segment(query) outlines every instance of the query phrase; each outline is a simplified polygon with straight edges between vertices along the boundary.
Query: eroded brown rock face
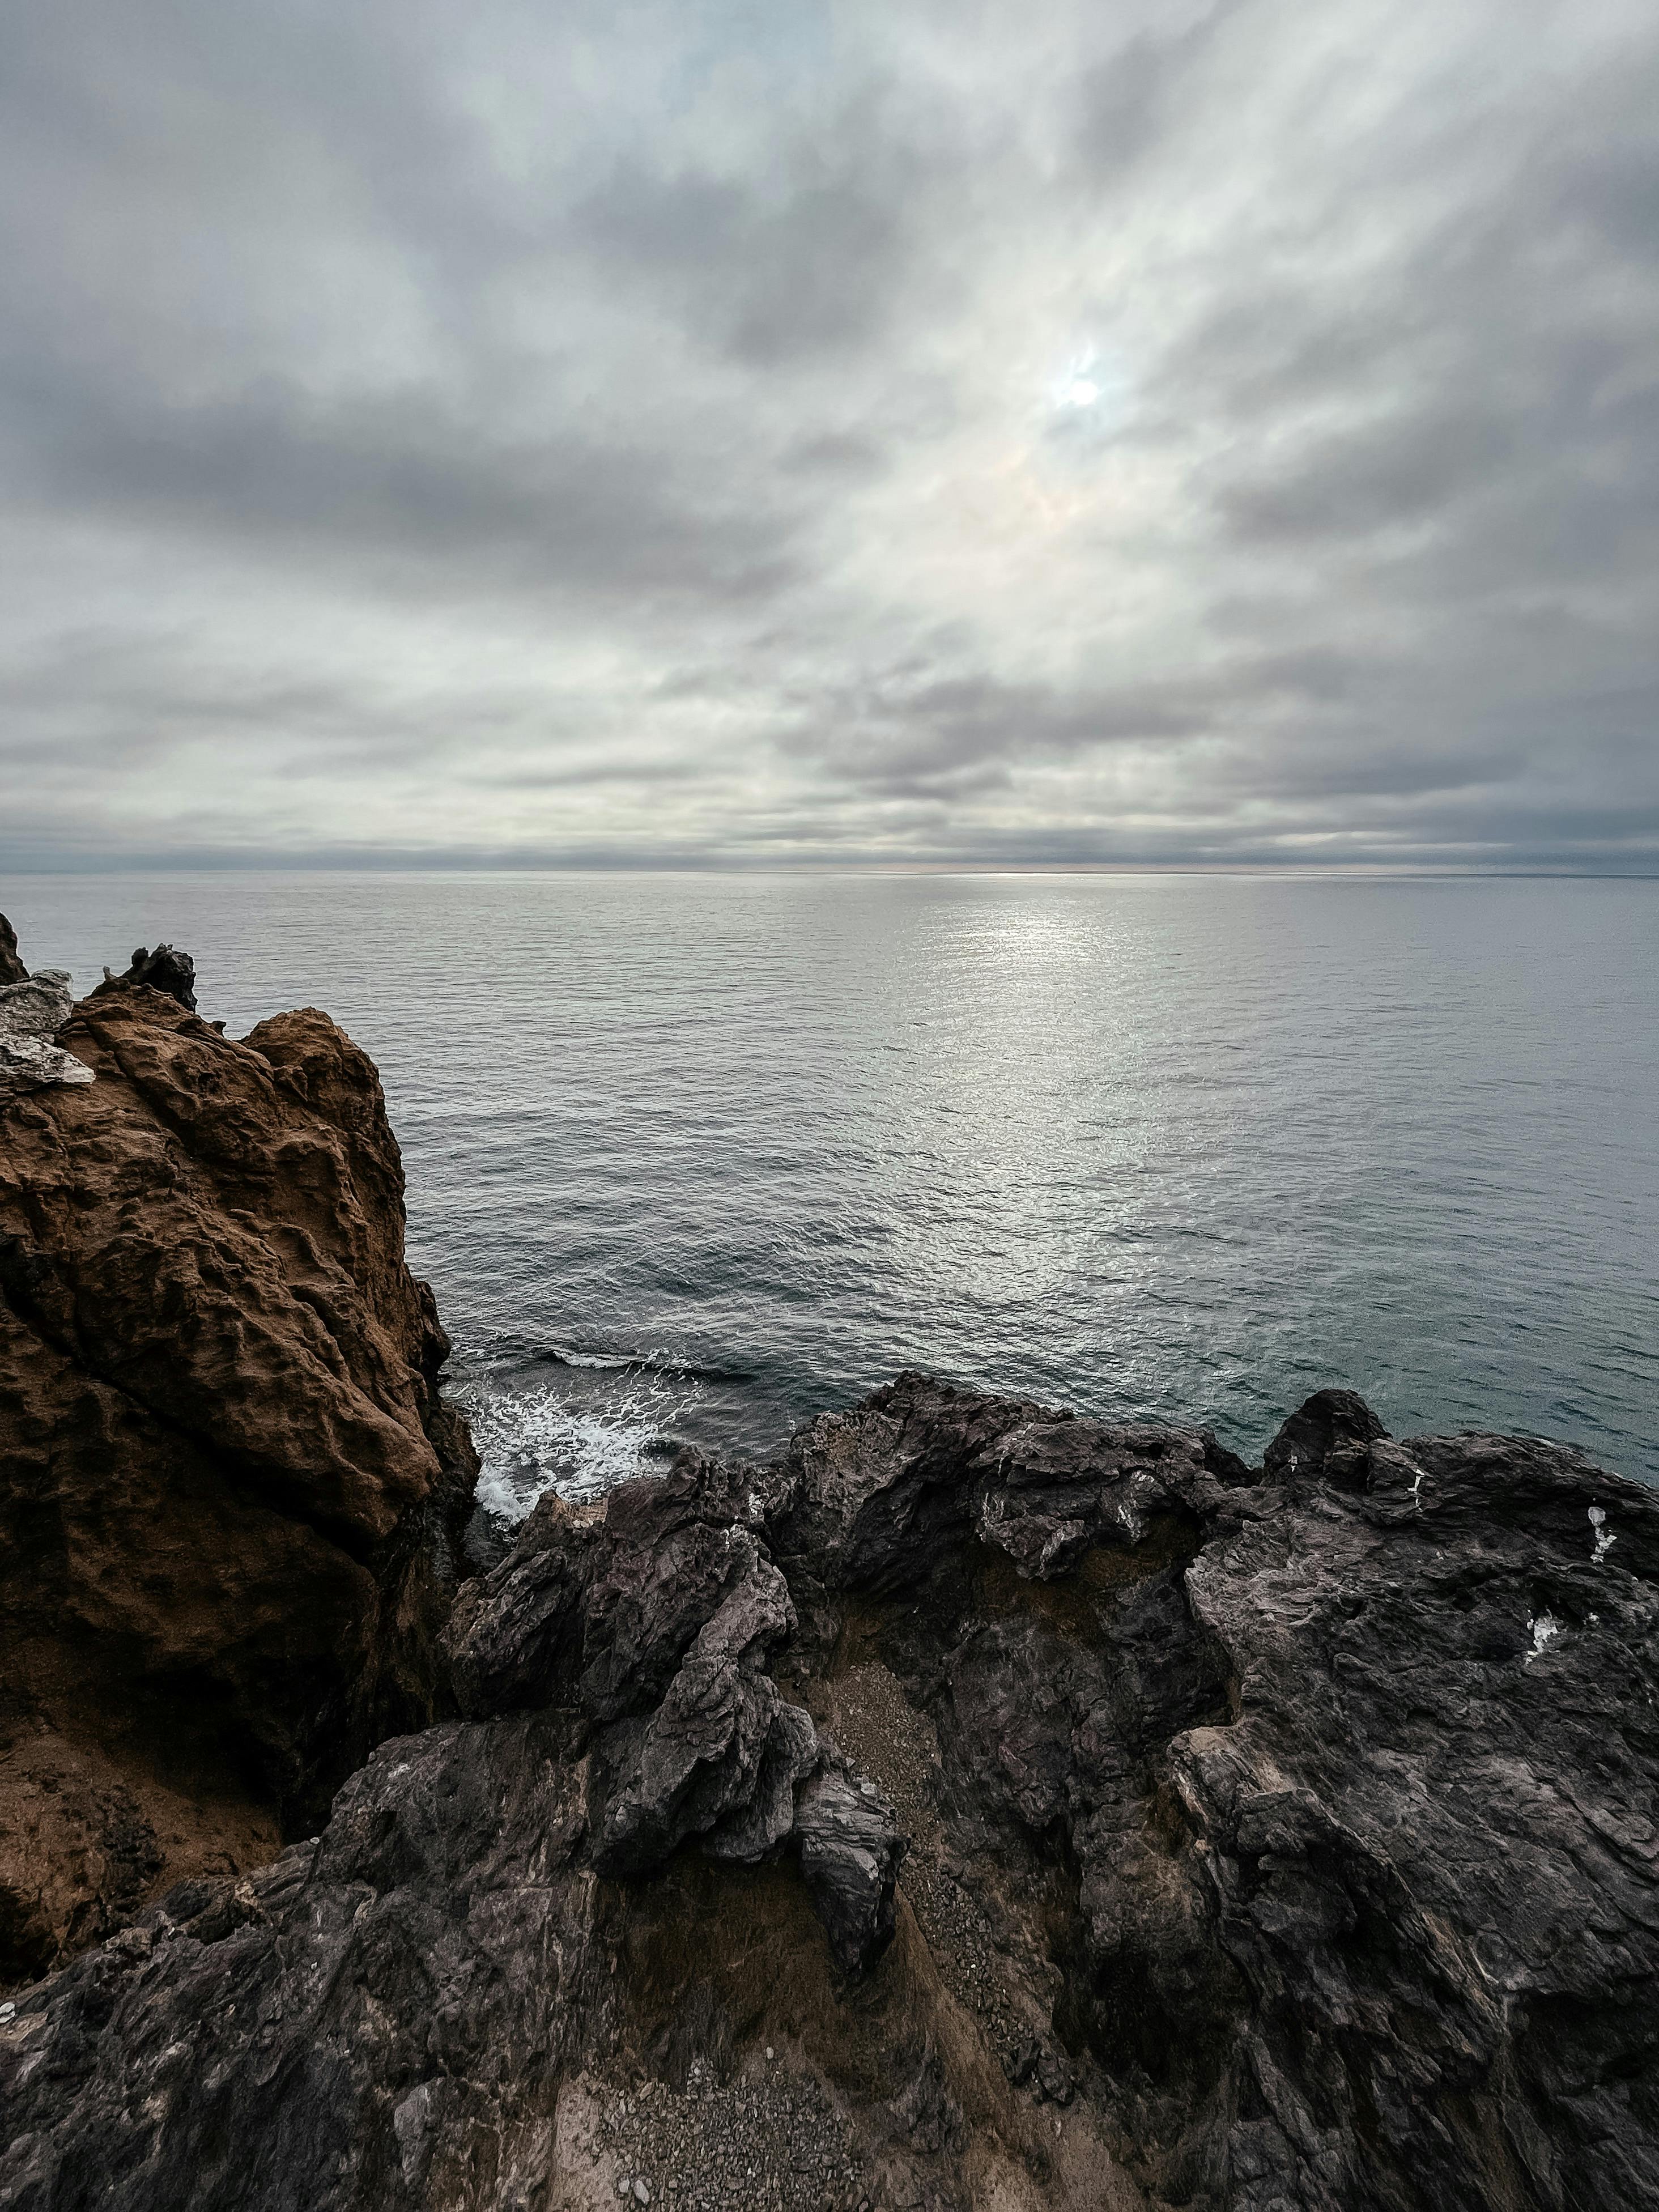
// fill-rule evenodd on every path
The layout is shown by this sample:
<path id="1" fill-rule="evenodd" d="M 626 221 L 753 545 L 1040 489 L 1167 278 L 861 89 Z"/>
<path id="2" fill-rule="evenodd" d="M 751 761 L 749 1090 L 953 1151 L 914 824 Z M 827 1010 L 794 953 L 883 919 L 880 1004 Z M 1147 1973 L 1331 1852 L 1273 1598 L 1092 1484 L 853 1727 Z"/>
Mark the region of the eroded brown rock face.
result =
<path id="1" fill-rule="evenodd" d="M 129 1920 L 151 1893 L 186 1875 L 238 1873 L 316 1825 L 339 1781 L 389 1732 L 427 1724 L 442 1707 L 434 1643 L 453 1589 L 453 1554 L 476 1469 L 468 1439 L 435 1387 L 446 1346 L 430 1297 L 404 1264 L 402 1170 L 374 1065 L 323 1013 L 302 1009 L 230 1041 L 162 990 L 118 981 L 78 1006 L 58 1041 L 94 1071 L 94 1082 L 0 1099 L 0 1981 L 26 1979 Z"/>

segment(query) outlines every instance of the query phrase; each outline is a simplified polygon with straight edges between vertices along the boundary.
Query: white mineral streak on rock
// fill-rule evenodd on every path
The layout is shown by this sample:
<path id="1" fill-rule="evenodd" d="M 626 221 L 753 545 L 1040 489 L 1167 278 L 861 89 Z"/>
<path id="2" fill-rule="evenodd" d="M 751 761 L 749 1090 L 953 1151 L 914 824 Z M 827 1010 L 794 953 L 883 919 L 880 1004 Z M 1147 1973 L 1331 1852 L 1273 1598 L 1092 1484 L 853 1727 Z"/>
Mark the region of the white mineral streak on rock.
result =
<path id="1" fill-rule="evenodd" d="M 1561 1633 L 1561 1623 L 1547 1610 L 1529 1619 L 1528 1626 L 1533 1639 L 1531 1648 L 1524 1656 L 1523 1663 L 1529 1666 L 1544 1650 L 1547 1644 Z"/>
<path id="2" fill-rule="evenodd" d="M 1617 1536 L 1607 1528 L 1607 1514 L 1601 1505 L 1593 1505 L 1587 1509 L 1592 1532 L 1592 1564 L 1601 1563 L 1617 1540 Z"/>
<path id="3" fill-rule="evenodd" d="M 41 969 L 26 981 L 0 987 L 0 1096 L 57 1085 L 86 1084 L 94 1080 L 94 1070 L 52 1042 L 73 1008 L 71 978 L 64 970 Z"/>

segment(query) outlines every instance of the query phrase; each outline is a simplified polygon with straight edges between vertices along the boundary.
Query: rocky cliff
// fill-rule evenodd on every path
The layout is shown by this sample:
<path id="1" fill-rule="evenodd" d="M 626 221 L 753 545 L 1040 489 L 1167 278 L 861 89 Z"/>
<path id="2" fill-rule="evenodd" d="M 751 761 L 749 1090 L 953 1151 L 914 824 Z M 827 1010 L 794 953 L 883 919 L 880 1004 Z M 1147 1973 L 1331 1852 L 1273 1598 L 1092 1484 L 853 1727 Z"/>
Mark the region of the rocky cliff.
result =
<path id="1" fill-rule="evenodd" d="M 544 1500 L 511 1557 L 460 1595 L 447 1636 L 462 1717 L 384 1744 L 342 1790 L 321 1832 L 240 1883 L 184 1881 L 118 1935 L 0 2008 L 0 2203 L 12 2211 L 586 2207 L 1190 2207 L 1231 2212 L 1659 2206 L 1659 1501 L 1565 1449 L 1516 1438 L 1389 1439 L 1358 1398 L 1334 1391 L 1309 1401 L 1252 1471 L 1200 1431 L 1110 1425 L 911 1377 L 803 1431 L 771 1468 L 682 1459 L 586 1512 Z M 155 1032 L 209 1049 L 167 1016 Z"/>
<path id="2" fill-rule="evenodd" d="M 190 961 L 161 946 L 71 1011 L 66 977 L 24 974 L 9 929 L 0 929 L 0 1031 L 10 1019 L 15 1050 L 0 1053 L 0 1983 L 18 1981 L 131 1921 L 151 1896 L 182 1876 L 236 1875 L 315 1827 L 338 1784 L 388 1733 L 425 1725 L 445 1709 L 435 1641 L 455 1586 L 451 1551 L 475 1472 L 469 1443 L 435 1386 L 446 1346 L 429 1296 L 404 1264 L 402 1173 L 374 1066 L 324 1014 L 285 1013 L 233 1042 L 194 1013 Z"/>

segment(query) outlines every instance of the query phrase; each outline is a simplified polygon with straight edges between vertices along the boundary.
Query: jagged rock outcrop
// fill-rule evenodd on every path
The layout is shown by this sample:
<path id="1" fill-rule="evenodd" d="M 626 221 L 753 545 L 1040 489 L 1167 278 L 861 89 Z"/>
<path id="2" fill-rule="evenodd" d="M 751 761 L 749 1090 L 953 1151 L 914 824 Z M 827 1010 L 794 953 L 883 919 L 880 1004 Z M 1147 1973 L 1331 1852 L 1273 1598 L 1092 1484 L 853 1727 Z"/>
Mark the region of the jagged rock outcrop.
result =
<path id="1" fill-rule="evenodd" d="M 601 1511 L 542 1502 L 512 1556 L 462 1591 L 447 1633 L 465 1718 L 384 1746 L 342 1792 L 322 1836 L 238 1886 L 192 1884 L 0 2014 L 0 2203 L 11 2212 L 81 2208 L 556 2208 L 634 2203 L 1213 2208 L 1213 2212 L 1599 2212 L 1659 2205 L 1659 1500 L 1561 1448 L 1511 1437 L 1392 1440 L 1351 1393 L 1311 1399 L 1252 1471 L 1201 1432 L 1109 1425 L 910 1377 L 805 1429 L 769 1470 L 683 1456 L 663 1480 L 626 1485 Z"/>
<path id="2" fill-rule="evenodd" d="M 15 932 L 4 915 L 0 914 L 0 1102 L 9 1096 L 62 1084 L 77 1085 L 93 1082 L 94 1072 L 54 1042 L 73 1009 L 71 979 L 65 971 L 52 969 L 40 970 L 32 977 L 20 957 Z"/>
<path id="3" fill-rule="evenodd" d="M 0 913 L 0 987 L 29 981 L 28 970 L 21 960 L 15 929 L 6 916 Z"/>
<path id="4" fill-rule="evenodd" d="M 87 1081 L 0 1097 L 0 1983 L 18 1981 L 129 1920 L 168 1878 L 255 1866 L 319 1821 L 335 1788 L 389 1731 L 425 1724 L 443 1707 L 435 1644 L 455 1582 L 449 1549 L 475 1469 L 464 1430 L 439 1398 L 436 1376 L 447 1347 L 429 1297 L 404 1265 L 401 1169 L 373 1065 L 323 1014 L 283 1014 L 234 1042 L 157 988 L 123 982 L 85 1000 L 58 1031 Z"/>
<path id="5" fill-rule="evenodd" d="M 97 986 L 94 994 L 139 983 L 173 998 L 190 1012 L 197 1011 L 194 961 L 190 955 L 164 942 L 151 950 L 142 946 L 136 949 L 128 969 L 118 977 L 106 968 L 103 982 Z"/>
<path id="6" fill-rule="evenodd" d="M 542 1500 L 514 1556 L 460 1593 L 447 1638 L 464 1709 L 481 1715 L 532 1704 L 558 1712 L 568 1754 L 592 1750 L 596 1784 L 591 1863 L 605 1876 L 638 1875 L 661 1865 L 689 1839 L 717 1861 L 755 1865 L 787 1846 L 798 1850 L 838 1966 L 854 1974 L 868 1966 L 892 1937 L 894 1878 L 903 1848 L 891 1807 L 819 1736 L 810 1712 L 783 1698 L 768 1665 L 798 1626 L 787 1585 L 763 1545 L 763 1495 L 736 1472 L 688 1452 L 665 1479 L 635 1481 L 614 1492 L 602 1522 L 580 1522 L 553 1496 Z"/>

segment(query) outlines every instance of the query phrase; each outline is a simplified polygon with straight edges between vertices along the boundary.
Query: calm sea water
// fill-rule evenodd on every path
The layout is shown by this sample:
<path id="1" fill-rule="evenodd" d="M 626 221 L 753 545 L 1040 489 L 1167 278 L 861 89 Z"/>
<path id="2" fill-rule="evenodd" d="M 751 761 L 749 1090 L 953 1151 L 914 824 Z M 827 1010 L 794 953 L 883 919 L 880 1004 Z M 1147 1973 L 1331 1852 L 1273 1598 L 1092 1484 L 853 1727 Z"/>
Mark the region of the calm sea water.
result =
<path id="1" fill-rule="evenodd" d="M 13 878 L 0 892 L 32 965 L 69 965 L 83 988 L 139 944 L 172 938 L 196 955 L 203 1011 L 244 1029 L 295 1003 L 327 1007 L 378 1060 L 407 1164 L 411 1260 L 435 1284 L 499 1509 L 518 1513 L 548 1480 L 574 1489 L 616 1480 L 665 1434 L 769 1452 L 795 1422 L 913 1365 L 1093 1411 L 1202 1421 L 1252 1455 L 1309 1389 L 1334 1382 L 1359 1388 L 1395 1431 L 1488 1426 L 1569 1438 L 1613 1468 L 1659 1480 L 1659 884 L 1560 881 L 1343 882 L 1205 878 L 285 874 Z"/>

